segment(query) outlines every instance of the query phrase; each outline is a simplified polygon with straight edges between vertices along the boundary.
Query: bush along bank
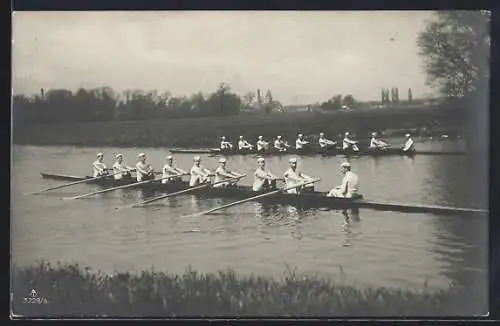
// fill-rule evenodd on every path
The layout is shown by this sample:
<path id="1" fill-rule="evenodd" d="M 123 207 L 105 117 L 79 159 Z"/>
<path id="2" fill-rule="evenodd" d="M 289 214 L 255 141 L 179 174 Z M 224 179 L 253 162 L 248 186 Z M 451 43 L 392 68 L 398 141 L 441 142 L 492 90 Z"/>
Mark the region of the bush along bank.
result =
<path id="1" fill-rule="evenodd" d="M 364 288 L 336 283 L 314 277 L 301 276 L 289 269 L 281 280 L 259 276 L 239 276 L 231 270 L 205 274 L 188 269 L 183 275 L 170 275 L 150 270 L 137 275 L 128 273 L 112 275 L 91 272 L 75 264 L 58 264 L 54 266 L 43 262 L 29 267 L 13 267 L 12 272 L 13 313 L 20 316 L 100 316 L 133 317 L 154 316 L 158 317 L 205 316 L 379 316 L 437 316 L 467 314 L 465 308 L 458 305 L 461 290 L 453 286 L 445 290 L 431 292 L 424 287 L 419 291 L 384 288 Z M 27 305 L 26 299 L 34 288 L 40 301 Z"/>

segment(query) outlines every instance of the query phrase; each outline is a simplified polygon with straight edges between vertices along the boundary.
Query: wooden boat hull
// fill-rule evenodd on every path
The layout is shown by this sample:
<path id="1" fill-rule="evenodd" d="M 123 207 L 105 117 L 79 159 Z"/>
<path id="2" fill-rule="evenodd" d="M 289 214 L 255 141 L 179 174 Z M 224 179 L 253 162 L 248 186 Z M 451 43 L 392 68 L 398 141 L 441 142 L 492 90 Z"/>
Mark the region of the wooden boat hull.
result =
<path id="1" fill-rule="evenodd" d="M 300 195 L 284 193 L 279 193 L 275 195 L 256 199 L 256 201 L 264 203 L 287 204 L 306 208 L 319 207 L 334 209 L 366 208 L 385 211 L 395 211 L 411 213 L 430 213 L 459 215 L 462 214 L 486 214 L 488 211 L 477 209 L 448 207 L 425 205 L 409 205 L 397 203 L 386 203 L 367 201 L 362 198 L 354 199 L 327 197 L 325 192 L 319 192 L 315 191 L 301 193 Z M 266 192 L 255 192 L 248 186 L 235 186 L 237 187 L 217 188 L 212 187 L 192 191 L 191 194 L 207 197 L 228 197 L 236 200 L 243 199 L 265 193 Z M 178 181 L 178 182 L 163 184 L 159 182 L 155 182 L 134 186 L 127 189 L 139 189 L 154 192 L 173 192 L 187 189 L 190 185 L 185 181 Z M 136 179 L 120 180 L 115 180 L 111 178 L 89 181 L 89 184 L 97 184 L 107 187 L 111 187 L 134 183 Z M 72 176 L 41 172 L 41 177 L 46 178 L 64 181 L 77 181 L 92 178 L 88 176 L 84 177 Z"/>

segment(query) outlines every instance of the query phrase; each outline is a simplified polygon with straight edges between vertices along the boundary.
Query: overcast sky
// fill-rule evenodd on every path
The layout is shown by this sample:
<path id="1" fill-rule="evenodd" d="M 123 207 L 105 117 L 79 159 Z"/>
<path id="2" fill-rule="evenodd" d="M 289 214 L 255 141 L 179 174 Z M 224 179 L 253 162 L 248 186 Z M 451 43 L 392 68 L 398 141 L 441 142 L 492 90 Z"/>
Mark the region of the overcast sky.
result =
<path id="1" fill-rule="evenodd" d="M 39 92 L 40 88 L 66 88 L 71 89 L 109 86 L 118 91 L 134 89 L 170 91 L 175 95 L 188 95 L 198 91 L 211 92 L 222 82 L 230 84 L 235 92 L 242 94 L 260 88 L 263 93 L 270 88 L 274 98 L 286 104 L 321 102 L 337 94 L 352 94 L 359 100 L 379 100 L 381 87 L 399 87 L 400 99 L 406 98 L 407 88 L 412 88 L 414 97 L 424 96 L 432 92 L 425 84 L 425 77 L 416 44 L 417 34 L 425 28 L 425 21 L 433 17 L 429 11 L 383 12 L 196 12 L 16 12 L 13 18 L 13 73 L 14 93 L 28 93 Z"/>

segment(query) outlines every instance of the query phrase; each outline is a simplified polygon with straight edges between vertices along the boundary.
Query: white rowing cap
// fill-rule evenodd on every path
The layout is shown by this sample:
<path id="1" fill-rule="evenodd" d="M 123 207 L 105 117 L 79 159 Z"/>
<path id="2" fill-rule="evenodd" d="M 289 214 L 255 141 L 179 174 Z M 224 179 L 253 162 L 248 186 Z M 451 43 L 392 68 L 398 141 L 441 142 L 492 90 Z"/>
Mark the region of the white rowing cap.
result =
<path id="1" fill-rule="evenodd" d="M 266 160 L 262 157 L 259 157 L 257 160 L 258 163 L 263 162 Z"/>
<path id="2" fill-rule="evenodd" d="M 124 156 L 120 153 L 116 154 L 115 158 L 117 159 L 121 157 L 122 157 Z"/>
<path id="3" fill-rule="evenodd" d="M 345 132 L 345 136 L 349 136 L 351 134 L 349 132 Z"/>
<path id="4" fill-rule="evenodd" d="M 293 157 L 294 158 L 290 158 L 289 161 L 291 163 L 297 163 L 297 158 Z"/>
<path id="5" fill-rule="evenodd" d="M 193 160 L 196 162 L 201 161 L 201 157 L 199 156 L 195 156 Z"/>
<path id="6" fill-rule="evenodd" d="M 167 158 L 167 160 L 173 160 L 173 156 L 171 155 L 169 155 L 165 158 Z"/>
<path id="7" fill-rule="evenodd" d="M 218 162 L 221 163 L 226 163 L 227 161 L 227 159 L 223 157 L 221 157 Z"/>
<path id="8" fill-rule="evenodd" d="M 351 164 L 348 162 L 343 162 L 341 165 L 341 167 L 351 167 Z"/>
<path id="9" fill-rule="evenodd" d="M 404 136 L 408 138 L 412 136 L 408 133 Z"/>
<path id="10" fill-rule="evenodd" d="M 97 153 L 97 157 L 103 157 L 104 154 L 102 152 L 98 152 L 100 153 Z"/>
<path id="11" fill-rule="evenodd" d="M 137 157 L 141 158 L 146 157 L 146 154 L 145 153 L 141 153 L 137 155 L 139 156 Z"/>
<path id="12" fill-rule="evenodd" d="M 298 134 L 299 139 L 301 137 L 303 137 L 303 134 Z"/>
<path id="13" fill-rule="evenodd" d="M 263 136 L 258 136 L 258 139 L 261 140 L 263 139 Z"/>
<path id="14" fill-rule="evenodd" d="M 277 139 L 281 139 L 281 135 L 279 135 L 278 134 Z"/>
<path id="15" fill-rule="evenodd" d="M 321 136 L 319 137 L 323 137 L 324 135 L 324 133 L 322 131 L 319 135 Z"/>
<path id="16" fill-rule="evenodd" d="M 240 139 L 243 139 L 243 136 L 239 136 Z"/>
<path id="17" fill-rule="evenodd" d="M 222 136 L 221 139 L 224 140 L 226 139 L 225 136 Z"/>

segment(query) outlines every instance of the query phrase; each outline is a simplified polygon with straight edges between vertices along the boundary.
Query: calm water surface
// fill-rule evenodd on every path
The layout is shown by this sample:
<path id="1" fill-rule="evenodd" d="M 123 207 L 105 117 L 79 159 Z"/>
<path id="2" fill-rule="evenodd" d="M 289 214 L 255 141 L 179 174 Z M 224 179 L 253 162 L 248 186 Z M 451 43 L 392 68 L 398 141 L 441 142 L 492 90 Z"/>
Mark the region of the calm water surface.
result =
<path id="1" fill-rule="evenodd" d="M 228 203 L 235 199 L 207 199 L 186 195 L 165 199 L 150 207 L 114 210 L 119 206 L 139 201 L 151 195 L 137 190 L 120 190 L 80 200 L 62 201 L 61 197 L 78 195 L 100 189 L 96 186 L 83 184 L 33 196 L 24 196 L 20 194 L 63 183 L 59 181 L 42 179 L 38 173 L 42 171 L 74 175 L 89 175 L 96 151 L 103 151 L 108 166 L 114 153 L 121 152 L 132 166 L 139 151 L 145 151 L 155 168 L 161 169 L 167 149 L 45 147 L 15 146 L 13 150 L 11 191 L 12 203 L 12 261 L 20 265 L 33 264 L 36 260 L 75 262 L 105 271 L 139 271 L 151 267 L 168 272 L 181 273 L 189 266 L 199 271 L 215 271 L 219 269 L 231 268 L 243 274 L 257 274 L 281 277 L 287 265 L 299 272 L 365 286 L 384 286 L 422 289 L 425 283 L 431 289 L 447 288 L 451 281 L 486 293 L 487 263 L 487 218 L 444 216 L 363 210 L 357 215 L 350 214 L 348 219 L 341 211 L 318 209 L 304 210 L 293 206 L 267 205 L 251 202 L 229 208 L 210 215 L 191 217 L 180 216 Z M 464 156 L 418 156 L 413 159 L 398 157 L 371 158 L 367 157 L 349 159 L 360 178 L 362 192 L 366 198 L 403 202 L 437 204 L 463 207 L 484 205 L 487 183 L 486 175 L 478 175 L 476 162 Z M 316 188 L 325 191 L 340 183 L 339 165 L 342 157 L 301 157 L 299 166 L 305 173 L 323 178 Z M 255 157 L 228 157 L 228 166 L 250 174 L 255 165 Z M 267 158 L 267 165 L 275 174 L 282 174 L 288 165 L 288 156 Z M 188 171 L 192 163 L 192 155 L 176 155 L 176 163 Z M 216 159 L 202 155 L 205 167 L 216 168 Z M 252 178 L 245 178 L 241 183 L 250 184 Z M 421 146 L 443 146 L 430 143 Z"/>

